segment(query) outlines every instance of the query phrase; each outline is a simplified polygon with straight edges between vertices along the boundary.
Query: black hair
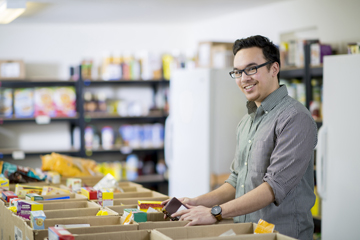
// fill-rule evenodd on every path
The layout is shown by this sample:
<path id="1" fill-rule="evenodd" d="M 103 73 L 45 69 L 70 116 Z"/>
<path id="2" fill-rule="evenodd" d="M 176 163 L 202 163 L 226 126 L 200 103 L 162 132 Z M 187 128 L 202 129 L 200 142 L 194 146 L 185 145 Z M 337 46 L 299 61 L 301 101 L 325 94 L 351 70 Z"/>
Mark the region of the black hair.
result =
<path id="1" fill-rule="evenodd" d="M 256 35 L 250 37 L 236 40 L 233 46 L 233 53 L 235 57 L 236 53 L 242 49 L 248 48 L 255 47 L 261 48 L 266 61 L 271 61 L 272 63 L 277 62 L 280 68 L 280 56 L 278 47 L 274 44 L 266 37 L 260 35 Z M 277 76 L 278 78 L 278 83 L 280 79 L 280 70 Z M 267 68 L 270 69 L 271 65 L 267 65 Z"/>

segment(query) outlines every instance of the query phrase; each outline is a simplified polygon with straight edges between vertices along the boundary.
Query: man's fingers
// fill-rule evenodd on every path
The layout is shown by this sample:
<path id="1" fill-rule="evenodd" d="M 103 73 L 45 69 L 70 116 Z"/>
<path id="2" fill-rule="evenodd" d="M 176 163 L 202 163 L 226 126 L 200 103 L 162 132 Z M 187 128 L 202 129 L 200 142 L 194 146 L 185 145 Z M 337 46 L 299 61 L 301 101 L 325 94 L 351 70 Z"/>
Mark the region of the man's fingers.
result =
<path id="1" fill-rule="evenodd" d="M 169 203 L 170 199 L 168 199 L 166 200 L 161 203 L 162 205 L 166 205 L 168 201 Z"/>

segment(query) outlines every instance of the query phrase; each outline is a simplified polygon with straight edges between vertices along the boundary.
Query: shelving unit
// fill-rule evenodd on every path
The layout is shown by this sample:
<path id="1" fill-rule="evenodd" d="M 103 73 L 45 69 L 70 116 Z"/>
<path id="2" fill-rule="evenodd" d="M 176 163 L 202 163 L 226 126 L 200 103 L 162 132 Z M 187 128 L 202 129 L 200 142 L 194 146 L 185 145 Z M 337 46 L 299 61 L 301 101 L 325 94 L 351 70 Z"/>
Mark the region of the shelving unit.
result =
<path id="1" fill-rule="evenodd" d="M 313 88 L 311 82 L 312 78 L 321 78 L 323 75 L 323 67 L 322 65 L 318 66 L 311 66 L 310 62 L 311 62 L 310 44 L 305 44 L 304 49 L 304 66 L 303 68 L 293 67 L 288 67 L 280 70 L 280 78 L 287 79 L 302 79 L 302 81 L 305 85 L 306 97 L 306 102 L 305 106 L 309 109 L 311 101 L 313 100 L 312 91 L 313 93 Z M 322 122 L 317 122 L 317 126 L 319 130 L 320 126 L 321 128 Z"/>
<path id="2" fill-rule="evenodd" d="M 169 81 L 163 79 L 159 80 L 124 80 L 114 81 L 92 80 L 83 80 L 80 75 L 79 81 L 59 80 L 35 80 L 31 79 L 17 80 L 0 80 L 0 86 L 6 88 L 24 88 L 45 87 L 74 86 L 76 91 L 76 106 L 77 112 L 75 117 L 58 117 L 48 118 L 46 124 L 50 124 L 54 122 L 69 122 L 71 131 L 76 127 L 80 127 L 80 149 L 71 148 L 69 149 L 60 149 L 25 151 L 15 148 L 0 148 L 0 160 L 6 158 L 10 159 L 17 154 L 24 155 L 25 157 L 48 154 L 52 152 L 56 152 L 62 154 L 87 158 L 93 158 L 95 161 L 97 157 L 106 154 L 117 155 L 125 157 L 130 154 L 152 154 L 157 157 L 159 154 L 163 154 L 164 147 L 138 148 L 124 148 L 116 145 L 110 149 L 104 149 L 101 147 L 89 150 L 85 150 L 85 142 L 84 138 L 86 125 L 90 124 L 106 122 L 137 124 L 154 123 L 160 123 L 164 124 L 168 114 L 161 109 L 151 110 L 147 116 L 120 116 L 116 114 L 109 114 L 97 112 L 84 112 L 84 92 L 87 87 L 99 87 L 103 86 L 110 87 L 135 86 L 150 86 L 154 94 L 154 99 L 151 100 L 155 102 L 155 94 L 157 89 L 169 86 Z M 154 174 L 150 176 L 139 176 L 138 183 L 147 184 L 151 187 L 157 187 L 161 188 L 163 193 L 167 193 L 167 180 L 161 175 Z M 0 118 L 0 126 L 6 127 L 6 124 L 18 124 L 37 123 L 37 118 L 16 118 L 15 116 L 10 118 Z M 71 142 L 73 147 L 74 140 L 71 133 Z M 92 154 L 89 156 L 89 151 Z"/>

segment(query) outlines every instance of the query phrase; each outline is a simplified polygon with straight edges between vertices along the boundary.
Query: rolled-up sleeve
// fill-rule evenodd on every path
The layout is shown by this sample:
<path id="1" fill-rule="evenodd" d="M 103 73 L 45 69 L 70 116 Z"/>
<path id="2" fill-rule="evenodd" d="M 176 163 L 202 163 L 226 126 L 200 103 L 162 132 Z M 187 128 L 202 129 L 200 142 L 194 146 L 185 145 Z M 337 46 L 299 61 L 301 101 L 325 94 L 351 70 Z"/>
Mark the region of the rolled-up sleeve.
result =
<path id="1" fill-rule="evenodd" d="M 308 166 L 314 152 L 313 152 L 317 142 L 317 129 L 316 125 L 309 115 L 303 112 L 292 112 L 278 120 L 278 124 L 275 130 L 277 138 L 275 141 L 275 147 L 271 155 L 270 162 L 263 180 L 271 186 L 275 196 L 275 204 L 280 205 L 289 192 L 300 182 Z"/>
<path id="2" fill-rule="evenodd" d="M 236 189 L 237 176 L 238 176 L 233 170 L 231 166 L 230 171 L 231 169 L 231 173 L 228 178 L 225 182 L 225 183 L 229 183 L 230 184 Z M 230 165 L 233 166 L 233 165 L 234 164 Z"/>

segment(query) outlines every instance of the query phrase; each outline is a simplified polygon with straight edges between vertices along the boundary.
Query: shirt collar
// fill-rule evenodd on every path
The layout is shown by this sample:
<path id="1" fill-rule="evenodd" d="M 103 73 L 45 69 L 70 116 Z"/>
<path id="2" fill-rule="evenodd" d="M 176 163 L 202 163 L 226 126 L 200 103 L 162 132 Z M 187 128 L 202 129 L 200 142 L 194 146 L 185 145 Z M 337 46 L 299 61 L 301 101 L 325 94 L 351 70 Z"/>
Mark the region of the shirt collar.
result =
<path id="1" fill-rule="evenodd" d="M 288 95 L 288 93 L 287 89 L 285 85 L 280 85 L 280 87 L 274 91 L 267 97 L 262 101 L 261 105 L 263 109 L 263 110 L 268 112 L 274 108 L 284 97 Z M 254 114 L 256 112 L 257 108 L 257 107 L 254 101 L 249 101 L 247 102 L 248 114 L 250 115 Z"/>

